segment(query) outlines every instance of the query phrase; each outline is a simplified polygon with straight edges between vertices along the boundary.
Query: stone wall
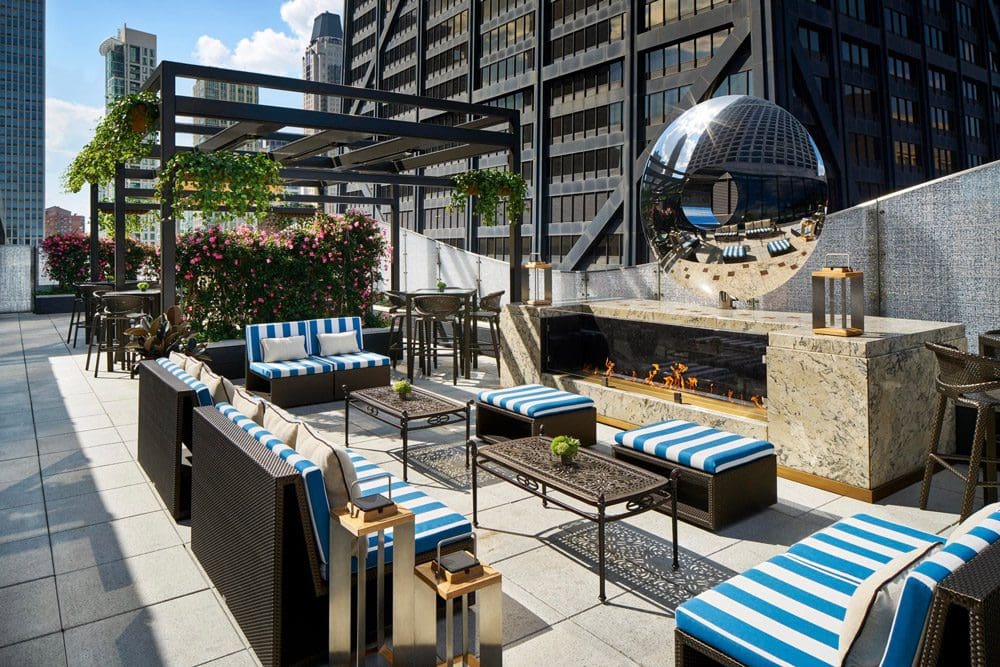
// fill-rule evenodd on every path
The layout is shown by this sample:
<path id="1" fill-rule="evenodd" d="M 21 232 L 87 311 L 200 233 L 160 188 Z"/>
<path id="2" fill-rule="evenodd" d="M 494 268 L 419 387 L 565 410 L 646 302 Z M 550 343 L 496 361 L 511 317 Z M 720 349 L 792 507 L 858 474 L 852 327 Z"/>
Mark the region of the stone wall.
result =
<path id="1" fill-rule="evenodd" d="M 24 245 L 0 245 L 0 313 L 25 312 L 32 310 L 32 276 L 31 267 L 32 247 Z"/>

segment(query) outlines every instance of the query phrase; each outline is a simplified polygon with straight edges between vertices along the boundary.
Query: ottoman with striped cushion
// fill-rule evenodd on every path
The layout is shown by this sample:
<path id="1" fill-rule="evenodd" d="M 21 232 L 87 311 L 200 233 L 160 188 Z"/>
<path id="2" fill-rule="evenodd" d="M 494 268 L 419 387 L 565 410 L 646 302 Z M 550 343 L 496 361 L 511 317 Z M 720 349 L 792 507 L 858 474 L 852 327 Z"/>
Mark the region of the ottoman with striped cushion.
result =
<path id="1" fill-rule="evenodd" d="M 776 256 L 790 252 L 793 248 L 788 240 L 784 238 L 767 242 L 767 250 L 771 256 Z"/>
<path id="2" fill-rule="evenodd" d="M 678 517 L 713 531 L 727 524 L 761 510 L 776 502 L 776 454 L 771 443 L 677 419 L 671 419 L 615 434 L 614 456 L 667 476 L 675 469 L 680 469 L 677 504 Z"/>
<path id="3" fill-rule="evenodd" d="M 568 435 L 578 438 L 583 446 L 592 446 L 596 441 L 596 409 L 592 399 L 576 394 L 536 384 L 529 384 L 504 389 L 479 391 L 476 404 L 476 436 L 487 441 L 518 438 L 542 434 L 550 437 Z"/>

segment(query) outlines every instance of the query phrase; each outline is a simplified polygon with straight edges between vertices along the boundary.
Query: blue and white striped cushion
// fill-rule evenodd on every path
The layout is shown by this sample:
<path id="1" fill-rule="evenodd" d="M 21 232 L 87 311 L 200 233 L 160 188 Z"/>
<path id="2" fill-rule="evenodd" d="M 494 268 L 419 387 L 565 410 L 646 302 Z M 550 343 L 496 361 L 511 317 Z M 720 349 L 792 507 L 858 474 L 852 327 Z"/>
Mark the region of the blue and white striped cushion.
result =
<path id="1" fill-rule="evenodd" d="M 341 370 L 365 368 L 387 366 L 391 364 L 390 358 L 376 353 L 361 352 L 338 355 L 310 357 L 312 359 L 330 364 L 334 370 Z"/>
<path id="2" fill-rule="evenodd" d="M 791 243 L 785 238 L 768 242 L 767 247 L 770 254 L 775 255 L 783 253 L 791 250 Z"/>
<path id="3" fill-rule="evenodd" d="M 579 395 L 536 384 L 528 384 L 505 389 L 479 391 L 477 398 L 481 402 L 530 417 L 539 417 L 554 414 L 574 411 L 593 407 L 594 403 L 592 399 Z"/>
<path id="4" fill-rule="evenodd" d="M 335 365 L 319 357 L 310 357 L 296 360 L 287 360 L 279 362 L 267 362 L 257 361 L 249 363 L 249 368 L 256 374 L 269 379 L 282 378 L 327 373 L 336 369 Z"/>
<path id="5" fill-rule="evenodd" d="M 742 259 L 747 255 L 745 247 L 742 245 L 731 245 L 733 246 L 728 246 L 723 249 L 723 258 L 728 259 Z"/>
<path id="6" fill-rule="evenodd" d="M 364 350 L 361 317 L 326 318 L 306 321 L 308 333 L 307 340 L 307 354 L 319 356 L 321 351 L 321 347 L 318 340 L 318 333 L 340 333 L 348 331 L 354 331 L 356 335 L 358 350 Z"/>
<path id="7" fill-rule="evenodd" d="M 913 664 L 919 649 L 936 587 L 946 577 L 1000 538 L 1000 511 L 991 514 L 968 532 L 947 542 L 944 548 L 931 556 L 915 568 L 906 579 L 894 619 L 889 639 L 881 665 L 888 666 Z"/>
<path id="8" fill-rule="evenodd" d="M 452 510 L 444 504 L 394 476 L 388 479 L 384 477 L 370 482 L 364 481 L 385 472 L 385 471 L 358 454 L 348 449 L 351 460 L 355 467 L 362 495 L 388 494 L 388 486 L 391 482 L 393 501 L 411 511 L 415 514 L 415 552 L 419 554 L 434 550 L 439 542 L 448 538 L 472 533 L 471 523 L 462 515 Z M 377 535 L 370 535 L 369 540 L 367 567 L 374 567 L 376 563 Z M 392 529 L 387 529 L 386 534 L 386 562 L 391 562 L 392 546 Z"/>
<path id="9" fill-rule="evenodd" d="M 196 379 L 176 364 L 167 358 L 159 358 L 155 361 L 194 390 L 200 406 L 209 406 L 213 404 L 213 398 L 208 386 Z"/>
<path id="10" fill-rule="evenodd" d="M 619 444 L 656 457 L 710 473 L 718 473 L 775 454 L 775 449 L 771 443 L 727 432 L 678 419 L 672 419 L 615 434 L 615 441 Z"/>
<path id="11" fill-rule="evenodd" d="M 307 355 L 310 351 L 310 337 L 307 330 L 307 322 L 303 321 L 292 322 L 257 324 L 253 324 L 245 326 L 246 348 L 248 362 L 262 362 L 264 358 L 261 343 L 261 339 L 268 338 L 298 336 L 305 336 Z"/>
<path id="12" fill-rule="evenodd" d="M 280 439 L 229 404 L 224 402 L 216 405 L 217 409 L 239 427 L 256 439 L 298 471 L 303 479 L 307 502 L 312 520 L 313 536 L 317 543 L 318 551 L 323 565 L 322 570 L 325 574 L 329 551 L 329 502 L 322 473 L 319 467 L 283 443 Z"/>
<path id="13" fill-rule="evenodd" d="M 878 587 L 859 589 L 863 583 L 892 568 L 891 561 L 907 552 L 918 558 L 930 547 L 944 540 L 938 536 L 864 514 L 860 514 L 840 521 L 791 546 L 788 551 L 717 586 L 680 605 L 676 611 L 677 628 L 707 643 L 743 664 L 754 666 L 776 666 L 817 667 L 839 664 L 846 613 L 854 595 L 874 595 Z"/>

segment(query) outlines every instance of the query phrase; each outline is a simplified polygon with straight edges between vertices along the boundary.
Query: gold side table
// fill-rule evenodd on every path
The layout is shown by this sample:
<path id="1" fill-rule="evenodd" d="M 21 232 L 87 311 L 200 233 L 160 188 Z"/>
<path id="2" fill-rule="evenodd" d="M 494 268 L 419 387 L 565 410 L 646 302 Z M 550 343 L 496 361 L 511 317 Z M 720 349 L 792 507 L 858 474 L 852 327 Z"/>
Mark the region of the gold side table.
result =
<path id="1" fill-rule="evenodd" d="M 369 535 L 377 534 L 377 650 L 391 659 L 392 665 L 417 665 L 414 659 L 414 598 L 415 522 L 413 512 L 397 505 L 396 513 L 384 518 L 366 521 L 362 516 L 353 516 L 346 510 L 331 512 L 329 574 L 329 665 L 351 665 L 351 556 L 357 557 L 356 648 L 353 664 L 364 665 L 367 650 L 366 635 L 366 567 Z M 392 575 L 393 579 L 392 650 L 385 645 L 385 597 L 384 585 L 385 563 L 385 533 L 390 527 L 393 531 L 393 552 Z"/>
<path id="2" fill-rule="evenodd" d="M 417 582 L 415 596 L 415 657 L 419 665 L 444 665 L 450 667 L 456 663 L 473 667 L 500 667 L 502 663 L 502 594 L 500 573 L 487 565 L 482 565 L 482 575 L 455 583 L 439 577 L 434 563 L 425 563 L 415 568 Z M 445 660 L 439 663 L 437 652 L 437 604 L 439 599 L 444 600 L 446 605 L 445 629 Z M 476 619 L 479 642 L 479 656 L 474 655 L 469 644 L 469 597 L 470 593 L 476 593 Z M 462 653 L 456 658 L 454 654 L 454 635 L 453 600 L 461 597 Z"/>

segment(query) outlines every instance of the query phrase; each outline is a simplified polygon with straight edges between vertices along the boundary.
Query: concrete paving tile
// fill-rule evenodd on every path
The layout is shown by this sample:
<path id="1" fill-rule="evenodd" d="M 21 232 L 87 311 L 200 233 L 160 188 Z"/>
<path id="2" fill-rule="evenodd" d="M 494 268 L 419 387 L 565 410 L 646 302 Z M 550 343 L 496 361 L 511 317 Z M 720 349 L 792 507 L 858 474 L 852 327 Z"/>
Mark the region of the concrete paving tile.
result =
<path id="1" fill-rule="evenodd" d="M 33 423 L 23 423 L 6 426 L 0 426 L 0 442 L 7 441 L 21 441 L 31 439 L 35 437 L 35 428 Z"/>
<path id="2" fill-rule="evenodd" d="M 255 667 L 261 664 L 257 659 L 253 651 L 248 649 L 216 659 L 201 664 L 206 667 Z"/>
<path id="3" fill-rule="evenodd" d="M 37 445 L 33 433 L 27 433 L 26 437 L 19 439 L 7 439 L 0 437 L 0 461 L 7 461 L 13 459 L 18 459 L 28 457 L 37 457 L 38 453 Z"/>
<path id="4" fill-rule="evenodd" d="M 38 439 L 38 454 L 53 454 L 57 452 L 66 452 L 76 449 L 83 449 L 87 447 L 96 447 L 100 445 L 109 445 L 115 442 L 121 442 L 121 434 L 113 427 L 95 429 L 91 431 L 82 431 L 78 433 L 66 433 Z"/>
<path id="5" fill-rule="evenodd" d="M 0 645 L 13 644 L 59 631 L 59 609 L 54 578 L 48 577 L 7 587 L 0 589 L 0 607 L 3 611 L 0 615 Z"/>
<path id="6" fill-rule="evenodd" d="M 27 539 L 0 544 L 0 587 L 8 586 L 53 575 L 52 561 L 48 536 L 44 534 Z"/>
<path id="7" fill-rule="evenodd" d="M 839 497 L 838 495 L 825 490 L 819 489 L 779 477 L 777 480 L 778 502 L 771 508 L 793 516 L 799 516 Z"/>
<path id="8" fill-rule="evenodd" d="M 75 433 L 112 426 L 109 416 L 102 414 L 79 417 L 72 417 L 68 419 L 39 422 L 36 428 L 37 437 L 42 438 L 48 436 Z"/>
<path id="9" fill-rule="evenodd" d="M 79 495 L 147 482 L 146 477 L 140 466 L 131 459 L 123 463 L 112 464 L 51 475 L 44 478 L 46 499 L 50 501 L 72 496 Z"/>
<path id="10" fill-rule="evenodd" d="M 542 546 L 541 536 L 563 521 L 569 520 L 571 516 L 568 512 L 543 510 L 538 499 L 531 498 L 495 507 L 479 513 L 479 526 L 476 530 L 480 557 L 487 562 L 495 563 Z"/>
<path id="11" fill-rule="evenodd" d="M 625 667 L 638 664 L 626 655 L 612 648 L 581 627 L 569 621 L 563 621 L 505 649 L 504 654 L 504 663 L 511 665 L 572 665 L 576 667 Z"/>
<path id="12" fill-rule="evenodd" d="M 124 559 L 104 563 L 98 566 L 56 575 L 63 628 L 70 628 L 186 595 L 207 588 L 207 583 L 193 562 L 193 557 L 182 545 Z"/>
<path id="13" fill-rule="evenodd" d="M 95 395 L 88 397 L 75 397 L 71 400 L 67 400 L 60 397 L 53 399 L 48 398 L 40 399 L 32 398 L 32 411 L 36 419 L 40 421 L 46 419 L 61 420 L 102 414 L 106 411 Z"/>
<path id="14" fill-rule="evenodd" d="M 42 502 L 36 504 L 4 509 L 0 509 L 0 544 L 22 540 L 46 534 L 47 530 L 45 506 Z"/>
<path id="15" fill-rule="evenodd" d="M 160 510 L 161 506 L 155 493 L 148 484 L 138 484 L 85 495 L 66 498 L 48 502 L 48 519 L 51 533 L 96 524 Z"/>
<path id="16" fill-rule="evenodd" d="M 124 426 L 137 423 L 138 419 L 138 413 L 137 398 L 131 397 L 123 400 L 107 401 L 103 401 L 103 408 L 108 415 L 115 426 Z"/>
<path id="17" fill-rule="evenodd" d="M 508 579 L 502 581 L 503 605 L 502 613 L 503 625 L 503 646 L 508 647 L 525 638 L 535 634 L 551 625 L 564 620 L 564 614 Z"/>
<path id="18" fill-rule="evenodd" d="M 175 530 L 181 541 L 185 544 L 190 544 L 191 540 L 191 523 L 189 518 L 180 522 L 172 522 Z"/>
<path id="19" fill-rule="evenodd" d="M 149 513 L 76 529 L 52 533 L 52 556 L 57 574 L 82 569 L 171 547 L 182 545 L 182 540 L 173 527 L 173 520 L 161 510 Z"/>
<path id="20" fill-rule="evenodd" d="M 15 644 L 0 649 L 0 664 L 22 667 L 56 667 L 66 665 L 66 657 L 62 632 L 56 632 L 51 634 Z"/>
<path id="21" fill-rule="evenodd" d="M 82 449 L 40 455 L 40 463 L 42 475 L 46 477 L 56 474 L 133 461 L 128 449 L 121 443 L 113 443 L 105 445 L 95 446 Z"/>
<path id="22" fill-rule="evenodd" d="M 104 667 L 158 664 L 163 665 L 194 665 L 237 652 L 245 648 L 214 595 L 209 591 L 203 591 L 89 624 L 67 630 L 65 636 L 68 660 L 71 665 L 91 665 Z"/>
<path id="23" fill-rule="evenodd" d="M 118 432 L 120 439 L 124 442 L 137 441 L 138 435 L 137 424 L 128 424 L 126 425 L 116 425 L 116 431 Z"/>
<path id="24" fill-rule="evenodd" d="M 718 567 L 724 567 L 736 573 L 742 572 L 786 551 L 788 546 L 756 542 L 742 541 L 711 554 L 705 560 Z"/>
<path id="25" fill-rule="evenodd" d="M 39 474 L 38 460 L 36 456 L 29 456 L 20 458 L 6 460 L 0 466 L 0 482 L 4 482 L 16 480 L 20 480 Z"/>
<path id="26" fill-rule="evenodd" d="M 776 545 L 787 547 L 809 535 L 833 523 L 837 519 L 818 513 L 812 514 L 808 513 L 798 517 L 792 517 L 771 507 L 717 531 L 719 535 L 749 542 Z"/>
<path id="27" fill-rule="evenodd" d="M 674 664 L 674 645 L 673 640 L 675 625 L 673 613 L 634 595 L 626 593 L 611 600 L 607 604 L 594 607 L 571 618 L 569 622 L 578 625 L 604 643 L 629 656 L 640 664 L 655 667 Z"/>
<path id="28" fill-rule="evenodd" d="M 33 415 L 31 410 L 8 410 L 0 413 L 0 430 L 22 426 L 33 426 L 34 422 Z"/>
<path id="29" fill-rule="evenodd" d="M 962 500 L 959 495 L 943 489 L 934 489 L 931 493 L 927 510 L 920 510 L 917 504 L 919 493 L 919 485 L 913 485 L 917 488 L 910 487 L 875 504 L 871 504 L 845 497 L 841 497 L 812 511 L 811 514 L 830 517 L 834 520 L 860 513 L 864 513 L 902 523 L 911 527 L 933 533 L 940 533 L 949 529 L 957 523 Z M 974 510 L 982 506 L 981 495 L 974 504 Z"/>
<path id="30" fill-rule="evenodd" d="M 40 503 L 44 500 L 41 487 L 41 481 L 38 473 L 34 472 L 20 479 L 11 479 L 7 481 L 0 481 L 0 509 Z"/>

